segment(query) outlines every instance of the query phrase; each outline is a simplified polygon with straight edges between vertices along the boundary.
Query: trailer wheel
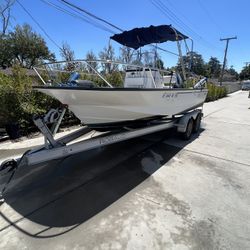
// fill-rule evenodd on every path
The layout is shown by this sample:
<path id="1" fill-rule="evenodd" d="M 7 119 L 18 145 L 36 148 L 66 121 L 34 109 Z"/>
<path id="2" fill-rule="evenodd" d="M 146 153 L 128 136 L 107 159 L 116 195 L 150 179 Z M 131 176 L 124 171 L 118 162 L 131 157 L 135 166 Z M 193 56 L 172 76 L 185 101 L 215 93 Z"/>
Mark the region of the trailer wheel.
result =
<path id="1" fill-rule="evenodd" d="M 194 123 L 194 122 L 193 118 L 190 118 L 188 122 L 186 127 L 186 131 L 182 133 L 182 138 L 185 140 L 189 140 L 192 134 Z"/>
<path id="2" fill-rule="evenodd" d="M 193 132 L 196 133 L 199 131 L 201 123 L 201 119 L 202 117 L 201 113 L 199 113 L 196 118 L 194 124 L 193 128 Z"/>

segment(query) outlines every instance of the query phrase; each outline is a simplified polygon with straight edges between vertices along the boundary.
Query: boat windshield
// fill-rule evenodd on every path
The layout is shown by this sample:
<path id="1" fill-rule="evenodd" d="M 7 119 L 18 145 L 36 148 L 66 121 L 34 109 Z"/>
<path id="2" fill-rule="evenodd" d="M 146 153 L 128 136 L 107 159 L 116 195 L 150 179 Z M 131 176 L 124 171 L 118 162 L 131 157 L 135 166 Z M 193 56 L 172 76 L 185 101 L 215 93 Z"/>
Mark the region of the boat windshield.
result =
<path id="1" fill-rule="evenodd" d="M 127 87 L 140 88 L 161 88 L 165 86 L 164 81 L 164 76 L 169 74 L 169 72 L 165 70 L 160 70 L 156 68 L 144 67 L 140 65 L 134 65 L 101 60 L 89 61 L 91 60 L 77 60 L 73 61 L 68 61 L 44 64 L 33 68 L 39 77 L 45 85 L 60 86 L 91 87 L 121 87 L 129 88 Z"/>

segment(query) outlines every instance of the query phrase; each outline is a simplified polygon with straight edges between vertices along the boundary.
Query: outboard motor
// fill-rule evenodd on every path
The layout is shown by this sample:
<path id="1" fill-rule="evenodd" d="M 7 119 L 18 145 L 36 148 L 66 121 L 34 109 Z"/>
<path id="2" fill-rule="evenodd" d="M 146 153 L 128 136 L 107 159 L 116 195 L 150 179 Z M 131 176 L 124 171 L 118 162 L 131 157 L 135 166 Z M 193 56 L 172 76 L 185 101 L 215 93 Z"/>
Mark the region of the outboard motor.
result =
<path id="1" fill-rule="evenodd" d="M 203 78 L 194 85 L 194 89 L 198 89 L 196 88 L 200 89 L 203 88 L 206 82 L 207 82 L 207 78 L 205 78 L 207 77 Z"/>

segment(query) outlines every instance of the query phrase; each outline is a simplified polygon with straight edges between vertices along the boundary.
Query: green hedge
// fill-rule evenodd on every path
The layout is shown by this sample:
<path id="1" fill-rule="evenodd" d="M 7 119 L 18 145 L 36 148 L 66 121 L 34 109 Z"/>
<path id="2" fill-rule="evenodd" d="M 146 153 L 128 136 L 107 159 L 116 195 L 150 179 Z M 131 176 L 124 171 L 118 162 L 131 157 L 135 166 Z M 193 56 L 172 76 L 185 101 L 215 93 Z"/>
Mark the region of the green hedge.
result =
<path id="1" fill-rule="evenodd" d="M 26 70 L 18 66 L 14 66 L 12 70 L 12 75 L 10 76 L 4 74 L 0 72 L 0 127 L 4 127 L 9 124 L 19 124 L 22 134 L 28 134 L 30 129 L 34 131 L 35 127 L 32 120 L 33 115 L 41 115 L 47 112 L 51 108 L 56 108 L 61 104 L 57 100 L 49 96 L 37 91 L 32 91 L 32 79 L 26 75 Z M 79 122 L 71 112 L 68 112 L 65 116 L 64 122 L 76 123 Z"/>
<path id="2" fill-rule="evenodd" d="M 222 86 L 217 86 L 211 83 L 208 83 L 207 86 L 208 90 L 208 94 L 206 100 L 206 102 L 213 101 L 215 101 L 216 100 L 224 97 L 227 96 L 227 92 L 226 87 Z"/>

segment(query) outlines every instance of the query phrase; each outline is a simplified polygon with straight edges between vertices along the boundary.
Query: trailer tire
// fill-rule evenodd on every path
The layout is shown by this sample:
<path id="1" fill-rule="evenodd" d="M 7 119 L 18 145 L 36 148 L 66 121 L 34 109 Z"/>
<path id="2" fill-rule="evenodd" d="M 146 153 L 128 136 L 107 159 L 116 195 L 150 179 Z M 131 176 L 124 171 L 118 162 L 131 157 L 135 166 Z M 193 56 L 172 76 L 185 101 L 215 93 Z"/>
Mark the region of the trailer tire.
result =
<path id="1" fill-rule="evenodd" d="M 201 121 L 202 117 L 201 113 L 199 113 L 196 118 L 194 124 L 193 128 L 193 132 L 196 133 L 200 130 Z"/>
<path id="2" fill-rule="evenodd" d="M 189 140 L 191 137 L 193 130 L 194 125 L 194 121 L 193 118 L 190 118 L 187 124 L 185 132 L 182 133 L 181 136 L 182 134 L 182 139 L 187 140 Z"/>

